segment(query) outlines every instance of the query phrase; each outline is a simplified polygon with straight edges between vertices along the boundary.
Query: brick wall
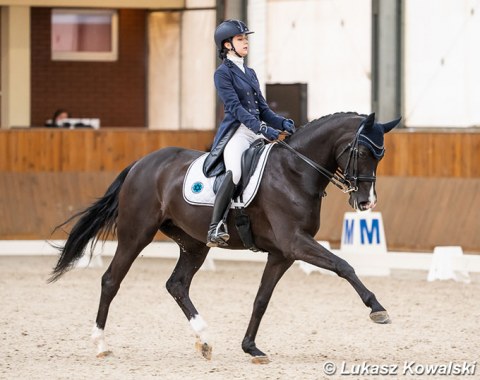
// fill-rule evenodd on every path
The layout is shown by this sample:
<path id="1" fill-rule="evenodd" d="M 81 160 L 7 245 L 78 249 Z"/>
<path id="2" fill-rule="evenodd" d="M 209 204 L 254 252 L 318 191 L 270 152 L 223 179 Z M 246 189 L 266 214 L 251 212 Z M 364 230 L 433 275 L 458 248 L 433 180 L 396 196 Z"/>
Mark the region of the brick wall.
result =
<path id="1" fill-rule="evenodd" d="M 66 62 L 51 60 L 50 8 L 31 8 L 31 125 L 41 127 L 57 108 L 66 108 L 72 117 L 100 118 L 102 127 L 146 127 L 146 10 L 119 10 L 119 59 L 114 62 Z"/>

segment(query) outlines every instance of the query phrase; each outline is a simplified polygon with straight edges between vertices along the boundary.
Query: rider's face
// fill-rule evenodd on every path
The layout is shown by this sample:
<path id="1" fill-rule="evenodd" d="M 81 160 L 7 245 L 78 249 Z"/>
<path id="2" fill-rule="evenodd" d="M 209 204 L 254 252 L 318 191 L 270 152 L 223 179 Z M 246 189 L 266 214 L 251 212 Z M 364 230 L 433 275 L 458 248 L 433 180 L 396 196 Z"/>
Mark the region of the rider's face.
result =
<path id="1" fill-rule="evenodd" d="M 245 34 L 240 34 L 233 37 L 232 42 L 236 52 L 242 57 L 243 57 L 247 56 L 248 52 L 248 36 Z M 231 48 L 231 43 L 227 43 L 225 44 L 227 48 Z"/>

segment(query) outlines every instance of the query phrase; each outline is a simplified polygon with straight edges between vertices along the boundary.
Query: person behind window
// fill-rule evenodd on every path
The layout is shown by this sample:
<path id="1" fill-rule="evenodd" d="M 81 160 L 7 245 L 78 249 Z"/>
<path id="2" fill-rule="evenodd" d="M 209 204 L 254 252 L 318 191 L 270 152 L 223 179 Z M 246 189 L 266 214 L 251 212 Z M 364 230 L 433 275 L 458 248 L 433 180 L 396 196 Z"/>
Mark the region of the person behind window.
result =
<path id="1" fill-rule="evenodd" d="M 69 114 L 67 110 L 63 109 L 57 109 L 54 113 L 52 119 L 47 121 L 46 126 L 46 127 L 57 128 L 66 128 L 70 127 L 70 124 L 65 121 L 65 120 L 69 118 Z"/>

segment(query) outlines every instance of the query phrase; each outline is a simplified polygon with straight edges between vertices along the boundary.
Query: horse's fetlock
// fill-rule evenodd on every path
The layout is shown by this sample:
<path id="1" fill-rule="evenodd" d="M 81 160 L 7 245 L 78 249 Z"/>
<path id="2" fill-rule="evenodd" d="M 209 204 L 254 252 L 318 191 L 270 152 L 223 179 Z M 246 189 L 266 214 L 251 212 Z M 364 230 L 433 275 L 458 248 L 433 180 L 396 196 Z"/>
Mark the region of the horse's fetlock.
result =
<path id="1" fill-rule="evenodd" d="M 249 337 L 245 337 L 242 342 L 242 349 L 245 353 L 249 353 L 250 352 L 256 348 L 255 342 L 250 339 Z"/>

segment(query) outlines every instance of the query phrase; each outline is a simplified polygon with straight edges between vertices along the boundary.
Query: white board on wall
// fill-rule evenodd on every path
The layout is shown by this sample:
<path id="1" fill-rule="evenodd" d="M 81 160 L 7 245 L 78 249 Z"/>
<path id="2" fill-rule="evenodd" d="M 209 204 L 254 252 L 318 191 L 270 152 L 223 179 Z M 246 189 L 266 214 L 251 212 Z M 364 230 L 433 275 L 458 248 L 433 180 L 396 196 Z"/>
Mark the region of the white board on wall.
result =
<path id="1" fill-rule="evenodd" d="M 405 5 L 404 40 L 404 116 L 405 124 L 410 127 L 467 127 L 480 125 L 480 0 L 474 0 L 426 0 L 420 1 L 406 0 Z"/>
<path id="2" fill-rule="evenodd" d="M 299 82 L 308 83 L 308 118 L 311 120 L 330 113 L 345 111 L 355 111 L 361 113 L 370 113 L 371 106 L 371 0 L 343 0 L 327 1 L 287 0 L 283 1 L 267 0 L 266 37 L 265 48 L 266 60 L 265 81 L 269 83 L 294 83 Z M 252 35 L 252 45 L 257 37 Z"/>

